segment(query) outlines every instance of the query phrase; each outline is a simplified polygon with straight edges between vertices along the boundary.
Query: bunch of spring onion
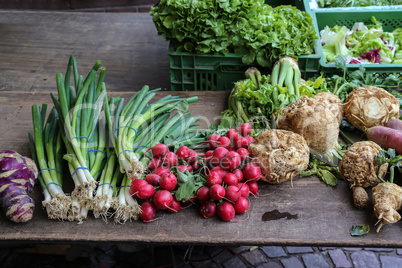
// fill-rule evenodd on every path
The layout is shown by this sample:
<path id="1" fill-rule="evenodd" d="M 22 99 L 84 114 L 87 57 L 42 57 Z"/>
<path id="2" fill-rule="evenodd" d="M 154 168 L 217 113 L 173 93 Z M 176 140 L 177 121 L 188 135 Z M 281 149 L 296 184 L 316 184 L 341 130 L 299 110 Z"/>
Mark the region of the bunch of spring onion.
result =
<path id="1" fill-rule="evenodd" d="M 59 115 L 60 128 L 67 151 L 63 158 L 68 162 L 68 167 L 75 186 L 71 194 L 72 204 L 70 212 L 69 219 L 80 221 L 87 217 L 88 210 L 94 208 L 94 201 L 93 197 L 97 184 L 96 179 L 101 175 L 103 160 L 106 157 L 104 152 L 105 142 L 105 137 L 101 134 L 104 130 L 97 131 L 103 127 L 99 118 L 103 105 L 104 96 L 106 93 L 102 89 L 105 68 L 101 68 L 100 74 L 98 80 L 96 74 L 100 66 L 100 61 L 97 61 L 85 79 L 78 73 L 76 58 L 70 57 L 65 77 L 60 72 L 56 76 L 58 99 L 53 93 L 51 96 L 55 107 Z M 71 71 L 73 70 L 74 86 L 70 86 Z"/>
<path id="2" fill-rule="evenodd" d="M 43 103 L 42 107 L 35 105 L 32 106 L 32 115 L 34 130 L 34 136 L 30 131 L 29 137 L 31 148 L 31 155 L 37 166 L 40 171 L 38 177 L 45 199 L 42 203 L 43 206 L 46 210 L 49 218 L 63 220 L 67 218 L 71 205 L 71 199 L 63 191 L 62 164 L 64 151 L 62 136 L 58 122 L 58 115 L 55 109 L 53 107 L 46 120 L 46 115 L 47 105 Z"/>
<path id="3" fill-rule="evenodd" d="M 111 138 L 119 164 L 120 170 L 124 175 L 118 195 L 117 207 L 115 208 L 114 219 L 117 222 L 123 223 L 129 220 L 138 218 L 139 208 L 138 204 L 134 198 L 129 194 L 129 187 L 132 180 L 140 178 L 143 174 L 144 170 L 150 158 L 146 157 L 147 150 L 154 145 L 166 141 L 170 139 L 172 146 L 186 144 L 198 144 L 205 141 L 205 138 L 197 137 L 196 130 L 194 123 L 199 120 L 197 117 L 191 117 L 187 111 L 190 103 L 197 101 L 198 97 L 184 99 L 169 95 L 152 103 L 149 102 L 154 99 L 156 92 L 161 89 L 149 90 L 149 86 L 145 86 L 124 105 L 124 98 L 112 98 L 108 102 L 106 98 L 104 104 L 106 118 Z"/>

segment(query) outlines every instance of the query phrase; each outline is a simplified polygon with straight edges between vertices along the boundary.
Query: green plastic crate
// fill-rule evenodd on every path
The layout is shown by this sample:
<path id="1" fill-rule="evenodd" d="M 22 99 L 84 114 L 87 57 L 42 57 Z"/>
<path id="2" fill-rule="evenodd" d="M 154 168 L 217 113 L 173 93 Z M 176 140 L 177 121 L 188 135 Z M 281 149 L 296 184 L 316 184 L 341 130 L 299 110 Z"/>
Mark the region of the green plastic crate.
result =
<path id="1" fill-rule="evenodd" d="M 230 53 L 226 55 L 198 54 L 182 52 L 176 52 L 172 44 L 168 49 L 169 57 L 170 76 L 171 88 L 172 91 L 195 91 L 232 90 L 234 82 L 244 78 L 244 72 L 251 66 L 257 67 L 262 73 L 271 73 L 271 68 L 263 68 L 257 64 L 247 65 L 242 62 L 241 57 L 234 53 Z M 320 66 L 319 62 L 321 55 L 317 53 L 319 50 L 319 42 L 315 43 L 315 53 L 310 55 L 302 55 L 298 57 L 298 63 L 303 78 L 308 78 L 319 73 Z M 308 8 L 305 8 L 303 0 L 270 0 L 265 2 L 274 7 L 280 5 L 291 5 L 295 6 L 299 9 L 310 13 Z"/>
<path id="2" fill-rule="evenodd" d="M 330 8 L 312 9 L 311 14 L 316 21 L 319 32 L 327 26 L 332 27 L 336 25 L 343 25 L 351 29 L 355 22 L 363 22 L 366 24 L 370 24 L 373 16 L 382 23 L 384 31 L 393 31 L 394 29 L 402 27 L 402 6 L 391 6 L 387 7 L 373 7 L 339 8 Z M 376 73 L 381 74 L 394 73 L 398 73 L 402 72 L 402 64 L 347 64 L 348 71 L 355 71 L 362 65 L 368 73 Z M 325 73 L 337 73 L 342 72 L 332 64 L 326 63 L 321 44 L 319 44 L 320 53 L 322 56 L 319 62 L 321 67 L 321 71 Z"/>

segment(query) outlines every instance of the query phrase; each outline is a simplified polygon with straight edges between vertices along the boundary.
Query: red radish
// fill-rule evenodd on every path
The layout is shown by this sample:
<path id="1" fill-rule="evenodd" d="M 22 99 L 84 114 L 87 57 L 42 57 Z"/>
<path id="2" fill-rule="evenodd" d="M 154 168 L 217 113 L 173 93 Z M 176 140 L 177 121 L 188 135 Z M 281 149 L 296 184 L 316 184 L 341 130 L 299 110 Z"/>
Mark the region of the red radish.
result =
<path id="1" fill-rule="evenodd" d="M 159 181 L 161 177 L 158 175 L 154 173 L 150 173 L 145 176 L 145 181 L 154 186 L 159 186 Z"/>
<path id="2" fill-rule="evenodd" d="M 244 123 L 240 126 L 239 131 L 241 136 L 242 135 L 243 137 L 248 136 L 251 132 L 252 128 L 250 124 L 248 123 Z"/>
<path id="3" fill-rule="evenodd" d="M 209 193 L 211 198 L 218 201 L 223 199 L 225 196 L 226 192 L 225 188 L 221 185 L 217 184 L 211 185 Z"/>
<path id="4" fill-rule="evenodd" d="M 258 194 L 258 185 L 256 181 L 250 181 L 246 183 L 248 185 L 249 189 L 252 194 Z"/>
<path id="5" fill-rule="evenodd" d="M 396 119 L 391 119 L 393 120 L 389 120 L 385 125 L 387 127 L 400 131 L 402 131 L 402 120 Z"/>
<path id="6" fill-rule="evenodd" d="M 26 222 L 32 219 L 35 207 L 35 203 L 31 197 L 28 194 L 32 192 L 34 186 L 37 181 L 38 171 L 34 161 L 31 158 L 21 155 L 17 152 L 8 150 L 0 151 L 0 203 L 3 207 L 7 219 L 13 222 L 18 223 Z"/>
<path id="7" fill-rule="evenodd" d="M 242 170 L 243 170 L 243 174 L 246 180 L 249 181 L 257 181 L 262 177 L 262 173 L 261 169 L 257 164 L 250 162 L 245 164 Z"/>
<path id="8" fill-rule="evenodd" d="M 243 180 L 243 173 L 241 169 L 236 169 L 232 171 L 233 175 L 234 173 L 238 179 L 238 183 L 239 182 Z"/>
<path id="9" fill-rule="evenodd" d="M 190 173 L 193 172 L 194 169 L 192 165 L 187 165 L 186 167 L 187 169 Z"/>
<path id="10" fill-rule="evenodd" d="M 212 157 L 213 153 L 213 150 L 209 150 L 205 153 L 204 157 L 205 158 L 203 159 L 208 158 Z"/>
<path id="11" fill-rule="evenodd" d="M 207 138 L 207 142 L 210 149 L 214 149 L 218 147 L 217 140 L 218 142 L 218 140 L 221 136 L 218 134 L 212 134 Z"/>
<path id="12" fill-rule="evenodd" d="M 220 161 L 228 151 L 226 148 L 222 147 L 217 147 L 213 152 L 213 154 L 210 160 L 211 165 L 216 166 L 218 166 L 220 162 Z"/>
<path id="13" fill-rule="evenodd" d="M 150 222 L 154 219 L 156 212 L 156 208 L 154 204 L 150 201 L 146 201 L 141 204 L 141 212 L 139 213 L 139 217 L 145 222 Z"/>
<path id="14" fill-rule="evenodd" d="M 240 197 L 235 203 L 233 206 L 234 206 L 235 212 L 239 214 L 243 214 L 243 213 L 247 212 L 249 206 L 249 202 L 248 202 L 247 198 L 243 197 Z"/>
<path id="15" fill-rule="evenodd" d="M 234 140 L 234 146 L 236 149 L 241 148 L 247 148 L 248 146 L 248 142 L 246 138 L 241 136 L 240 136 L 235 139 Z"/>
<path id="16" fill-rule="evenodd" d="M 177 155 L 175 153 L 171 152 L 168 152 L 164 155 L 163 160 L 163 165 L 168 167 L 172 167 L 177 165 L 178 159 Z"/>
<path id="17" fill-rule="evenodd" d="M 173 191 L 175 188 L 177 184 L 177 180 L 176 176 L 172 173 L 167 173 L 163 175 L 162 175 L 160 179 L 159 184 L 162 190 L 163 189 L 169 191 Z"/>
<path id="18" fill-rule="evenodd" d="M 387 149 L 390 148 L 395 149 L 395 150 L 398 154 L 402 154 L 402 131 L 401 131 L 383 126 L 373 126 L 375 127 L 368 128 L 366 131 L 366 135 L 368 139 L 376 143 L 382 147 Z"/>
<path id="19" fill-rule="evenodd" d="M 226 187 L 226 189 L 225 198 L 229 201 L 233 203 L 234 203 L 238 200 L 241 195 L 241 194 L 238 187 L 233 185 Z"/>
<path id="20" fill-rule="evenodd" d="M 224 201 L 217 206 L 217 213 L 222 220 L 227 221 L 231 221 L 235 215 L 235 210 L 232 204 L 226 201 Z"/>
<path id="21" fill-rule="evenodd" d="M 248 142 L 248 146 L 249 145 L 254 141 L 254 138 L 250 136 L 247 136 L 245 137 Z"/>
<path id="22" fill-rule="evenodd" d="M 192 166 L 193 167 L 193 171 L 197 171 L 198 169 L 202 167 L 202 163 L 198 162 L 197 160 Z"/>
<path id="23" fill-rule="evenodd" d="M 169 150 L 168 146 L 164 144 L 156 144 L 151 148 L 153 156 L 156 158 L 162 158 Z"/>
<path id="24" fill-rule="evenodd" d="M 215 215 L 216 211 L 216 204 L 214 202 L 210 201 L 205 201 L 201 204 L 200 209 L 200 214 L 205 218 L 209 218 Z"/>
<path id="25" fill-rule="evenodd" d="M 249 185 L 246 183 L 238 183 L 236 186 L 238 187 L 240 192 L 241 196 L 247 198 L 249 196 L 250 190 Z"/>
<path id="26" fill-rule="evenodd" d="M 232 147 L 229 147 L 228 150 L 230 152 L 236 151 L 236 149 Z"/>
<path id="27" fill-rule="evenodd" d="M 180 210 L 182 209 L 181 203 L 175 198 L 173 196 L 173 201 L 171 205 L 167 209 L 168 212 L 172 213 L 176 213 Z"/>
<path id="28" fill-rule="evenodd" d="M 156 208 L 161 209 L 166 209 L 170 207 L 173 201 L 173 197 L 171 193 L 169 191 L 165 190 L 159 190 L 154 194 L 153 198 L 153 202 Z"/>
<path id="29" fill-rule="evenodd" d="M 222 184 L 222 178 L 219 173 L 215 171 L 211 171 L 207 176 L 206 181 L 207 179 L 207 185 L 210 187 L 215 184 Z"/>
<path id="30" fill-rule="evenodd" d="M 246 159 L 249 157 L 249 153 L 247 149 L 245 148 L 238 148 L 236 152 L 240 155 L 242 161 L 248 160 Z"/>
<path id="31" fill-rule="evenodd" d="M 221 177 L 224 178 L 228 172 L 227 170 L 220 166 L 215 166 L 217 167 L 212 168 L 210 172 L 218 172 Z"/>
<path id="32" fill-rule="evenodd" d="M 170 171 L 171 170 L 167 167 L 160 167 L 156 169 L 154 173 L 160 176 L 161 176 L 166 173 L 169 173 Z"/>
<path id="33" fill-rule="evenodd" d="M 196 195 L 197 199 L 203 202 L 203 201 L 207 201 L 211 198 L 209 194 L 210 188 L 206 186 L 203 186 L 201 187 L 197 190 Z"/>
<path id="34" fill-rule="evenodd" d="M 220 147 L 229 148 L 231 144 L 231 142 L 229 138 L 225 136 L 223 136 L 219 138 L 217 142 L 218 146 Z"/>
<path id="35" fill-rule="evenodd" d="M 231 140 L 233 140 L 238 137 L 239 134 L 236 129 L 229 129 L 226 134 L 227 137 Z"/>
<path id="36" fill-rule="evenodd" d="M 137 197 L 137 194 L 140 187 L 144 185 L 148 184 L 148 182 L 142 179 L 136 179 L 131 182 L 129 193 L 135 198 Z"/>
<path id="37" fill-rule="evenodd" d="M 177 157 L 179 160 L 183 160 L 187 159 L 190 155 L 190 149 L 186 146 L 182 145 L 184 146 L 180 146 L 177 150 L 176 153 Z"/>
<path id="38" fill-rule="evenodd" d="M 241 159 L 240 155 L 236 152 L 227 152 L 221 160 L 220 163 L 221 166 L 226 169 L 231 170 L 235 169 L 239 167 L 241 163 Z"/>
<path id="39" fill-rule="evenodd" d="M 148 170 L 153 171 L 157 169 L 157 168 L 161 166 L 162 162 L 163 161 L 159 158 L 153 158 L 148 164 Z"/>
<path id="40" fill-rule="evenodd" d="M 223 179 L 223 183 L 229 186 L 232 185 L 237 185 L 238 181 L 239 182 L 238 178 L 235 174 L 231 173 L 227 173 L 225 177 Z"/>
<path id="41" fill-rule="evenodd" d="M 155 193 L 155 189 L 152 185 L 147 183 L 147 184 L 140 186 L 136 194 L 136 196 L 140 199 L 146 200 L 151 198 L 154 194 Z"/>
<path id="42" fill-rule="evenodd" d="M 198 155 L 196 151 L 191 149 L 189 151 L 189 156 L 186 160 L 185 158 L 186 162 L 190 165 L 193 165 L 198 159 Z"/>
<path id="43" fill-rule="evenodd" d="M 177 165 L 176 167 L 178 171 L 182 173 L 186 171 L 187 170 L 187 166 L 185 165 Z"/>

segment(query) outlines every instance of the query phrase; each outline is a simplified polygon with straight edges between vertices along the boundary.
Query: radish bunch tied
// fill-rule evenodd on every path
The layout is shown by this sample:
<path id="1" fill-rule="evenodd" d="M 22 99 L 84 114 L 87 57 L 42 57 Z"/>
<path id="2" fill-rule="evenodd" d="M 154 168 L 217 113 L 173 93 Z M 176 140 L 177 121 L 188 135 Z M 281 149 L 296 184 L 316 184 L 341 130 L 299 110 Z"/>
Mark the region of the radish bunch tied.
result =
<path id="1" fill-rule="evenodd" d="M 31 197 L 28 195 L 32 190 L 37 180 L 38 170 L 33 160 L 14 151 L 5 150 L 0 152 L 0 202 L 6 214 L 7 219 L 16 223 L 27 222 L 32 218 L 35 204 Z"/>

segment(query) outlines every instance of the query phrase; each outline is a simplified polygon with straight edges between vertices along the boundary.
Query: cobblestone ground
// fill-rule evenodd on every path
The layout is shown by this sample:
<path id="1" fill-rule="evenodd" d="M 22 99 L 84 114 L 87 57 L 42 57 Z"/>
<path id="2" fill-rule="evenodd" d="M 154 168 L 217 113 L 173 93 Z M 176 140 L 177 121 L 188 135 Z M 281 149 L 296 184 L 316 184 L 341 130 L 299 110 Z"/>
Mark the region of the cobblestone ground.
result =
<path id="1" fill-rule="evenodd" d="M 73 267 L 77 268 L 84 267 L 158 267 L 199 268 L 203 267 L 232 268 L 242 267 L 277 268 L 313 268 L 338 267 L 375 268 L 379 267 L 390 268 L 397 268 L 402 267 L 402 249 L 396 248 L 347 248 L 325 247 L 291 247 L 269 246 L 259 247 L 245 246 L 235 247 L 213 246 L 138 246 L 123 244 L 106 245 L 72 245 L 62 254 L 36 254 L 28 253 L 24 248 L 0 246 L 0 267 L 8 268 L 23 267 Z"/>

